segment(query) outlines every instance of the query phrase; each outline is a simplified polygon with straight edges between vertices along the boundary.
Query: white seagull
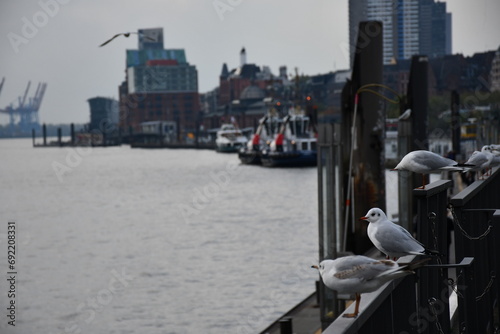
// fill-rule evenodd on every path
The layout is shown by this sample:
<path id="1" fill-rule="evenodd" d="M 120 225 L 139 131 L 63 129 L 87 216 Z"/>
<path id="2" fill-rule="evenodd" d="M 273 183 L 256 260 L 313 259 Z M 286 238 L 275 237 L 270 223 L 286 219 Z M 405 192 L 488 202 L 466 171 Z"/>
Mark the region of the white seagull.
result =
<path id="1" fill-rule="evenodd" d="M 422 174 L 422 189 L 425 189 L 425 174 L 443 171 L 463 171 L 464 169 L 455 161 L 432 152 L 424 150 L 416 150 L 418 151 L 413 151 L 406 154 L 396 167 L 391 170 L 396 171 L 404 170 Z"/>
<path id="2" fill-rule="evenodd" d="M 145 36 L 146 39 L 153 41 L 155 41 L 155 39 L 138 32 L 128 32 L 124 33 L 120 33 L 116 34 L 111 38 L 100 45 L 98 46 L 101 47 L 109 43 L 116 38 L 122 35 L 128 38 L 131 34 L 136 34 L 141 36 Z"/>
<path id="3" fill-rule="evenodd" d="M 405 112 L 398 117 L 398 121 L 403 121 L 409 119 L 411 115 L 412 111 L 411 109 L 407 109 Z"/>
<path id="4" fill-rule="evenodd" d="M 376 260 L 365 256 L 357 255 L 353 255 L 330 260 L 324 260 L 318 265 L 314 265 L 311 267 L 318 269 L 324 283 L 327 287 L 340 293 L 355 294 L 356 301 L 354 313 L 344 314 L 344 316 L 349 318 L 356 317 L 359 313 L 360 294 L 375 291 L 388 281 L 414 273 L 414 269 L 422 266 L 428 259 L 406 264 L 399 264 L 390 260 Z"/>
<path id="5" fill-rule="evenodd" d="M 378 208 L 371 208 L 365 216 L 359 219 L 369 221 L 367 230 L 368 236 L 376 248 L 385 254 L 388 259 L 392 258 L 395 260 L 400 257 L 407 255 L 439 255 L 438 251 L 428 249 L 421 243 L 414 238 L 405 228 L 390 221 L 382 210 Z"/>
<path id="6" fill-rule="evenodd" d="M 491 152 L 490 146 L 486 145 L 482 147 L 481 151 L 474 151 L 470 157 L 465 164 L 473 166 L 465 169 L 468 171 L 476 171 L 478 172 L 484 169 L 490 168 L 492 161 L 493 163 L 494 156 Z"/>

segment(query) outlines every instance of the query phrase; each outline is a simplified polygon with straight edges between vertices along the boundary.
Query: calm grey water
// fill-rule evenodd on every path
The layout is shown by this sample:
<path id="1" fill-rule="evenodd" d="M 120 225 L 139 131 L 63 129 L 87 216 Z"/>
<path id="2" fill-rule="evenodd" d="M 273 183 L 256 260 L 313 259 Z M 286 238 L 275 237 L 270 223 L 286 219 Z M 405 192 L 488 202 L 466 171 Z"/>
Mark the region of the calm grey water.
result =
<path id="1" fill-rule="evenodd" d="M 257 333 L 312 292 L 318 274 L 309 266 L 317 260 L 317 172 L 315 168 L 297 169 L 272 169 L 240 165 L 236 155 L 228 155 L 202 150 L 145 150 L 122 147 L 84 149 L 56 148 L 32 148 L 30 139 L 0 140 L 0 269 L 2 273 L 0 283 L 0 333 Z M 8 220 L 16 222 L 16 328 L 7 325 L 7 233 Z"/>

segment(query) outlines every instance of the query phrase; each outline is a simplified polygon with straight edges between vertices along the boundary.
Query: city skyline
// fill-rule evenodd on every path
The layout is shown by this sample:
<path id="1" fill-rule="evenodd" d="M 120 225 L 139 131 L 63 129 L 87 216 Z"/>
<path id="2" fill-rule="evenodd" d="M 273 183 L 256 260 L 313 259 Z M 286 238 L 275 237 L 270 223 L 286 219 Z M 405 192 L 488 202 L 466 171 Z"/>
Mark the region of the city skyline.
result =
<path id="1" fill-rule="evenodd" d="M 223 62 L 230 68 L 239 67 L 239 52 L 243 46 L 247 52 L 247 62 L 262 66 L 269 66 L 274 75 L 279 74 L 279 66 L 286 65 L 290 74 L 296 66 L 301 74 L 314 75 L 349 68 L 348 1 L 316 1 L 313 7 L 306 1 L 287 2 L 279 0 L 273 2 L 234 0 L 218 0 L 202 2 L 176 0 L 164 3 L 151 0 L 139 3 L 110 1 L 103 3 L 95 1 L 82 2 L 65 0 L 43 0 L 29 4 L 16 2 L 0 4 L 0 59 L 3 63 L 0 79 L 5 76 L 5 83 L 0 94 L 0 109 L 15 104 L 31 79 L 32 87 L 28 96 L 34 95 L 34 87 L 40 82 L 48 82 L 48 87 L 39 112 L 40 123 L 88 123 L 90 114 L 87 100 L 96 96 L 118 98 L 118 88 L 125 78 L 126 49 L 138 49 L 137 34 L 126 38 L 121 36 L 102 48 L 97 47 L 117 33 L 160 27 L 164 29 L 165 49 L 185 49 L 187 60 L 198 69 L 198 86 L 200 94 L 209 91 L 217 86 Z M 471 2 L 456 0 L 447 2 L 447 11 L 453 14 L 453 54 L 460 53 L 469 56 L 477 52 L 496 50 L 500 44 L 500 24 L 494 15 L 500 11 L 500 3 L 493 0 Z M 8 117 L 1 115 L 0 124 L 7 123 Z"/>

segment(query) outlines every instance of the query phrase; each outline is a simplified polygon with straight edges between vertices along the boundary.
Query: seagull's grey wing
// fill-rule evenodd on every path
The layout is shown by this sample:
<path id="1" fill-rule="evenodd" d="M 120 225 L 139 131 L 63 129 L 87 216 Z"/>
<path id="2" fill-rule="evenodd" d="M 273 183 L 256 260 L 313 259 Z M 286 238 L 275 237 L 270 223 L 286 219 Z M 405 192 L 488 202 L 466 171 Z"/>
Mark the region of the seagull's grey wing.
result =
<path id="1" fill-rule="evenodd" d="M 410 239 L 414 241 L 418 244 L 422 246 L 423 247 L 425 247 L 422 243 L 414 238 L 411 234 L 411 233 L 401 226 L 396 224 L 395 224 L 403 233 L 405 235 Z"/>
<path id="2" fill-rule="evenodd" d="M 434 171 L 444 167 L 449 166 L 457 165 L 457 162 L 451 159 L 446 158 L 434 153 L 430 152 L 424 151 L 426 153 L 417 154 L 415 158 L 415 162 L 421 165 L 427 166 L 431 171 Z"/>
<path id="3" fill-rule="evenodd" d="M 398 270 L 398 266 L 395 262 L 388 260 L 382 260 L 378 261 L 374 261 L 374 262 L 357 265 L 345 270 L 336 273 L 334 276 L 339 279 L 352 279 L 356 278 L 367 281 L 386 273 Z"/>
<path id="4" fill-rule="evenodd" d="M 123 34 L 121 33 L 115 35 L 114 36 L 100 45 L 99 47 L 101 47 L 109 43 L 116 38 L 121 35 Z"/>
<path id="5" fill-rule="evenodd" d="M 423 245 L 419 242 L 405 229 L 398 225 L 391 222 L 390 224 L 385 224 L 379 227 L 377 231 L 377 238 L 386 253 L 398 253 L 419 252 L 423 252 L 425 249 Z"/>
<path id="6" fill-rule="evenodd" d="M 488 160 L 485 154 L 481 152 L 477 151 L 474 151 L 472 155 L 470 157 L 465 164 L 479 166 L 486 162 Z"/>
<path id="7" fill-rule="evenodd" d="M 351 268 L 355 266 L 368 264 L 378 261 L 376 260 L 366 256 L 360 255 L 350 255 L 348 256 L 340 257 L 335 260 L 335 271 L 338 272 L 351 269 Z"/>

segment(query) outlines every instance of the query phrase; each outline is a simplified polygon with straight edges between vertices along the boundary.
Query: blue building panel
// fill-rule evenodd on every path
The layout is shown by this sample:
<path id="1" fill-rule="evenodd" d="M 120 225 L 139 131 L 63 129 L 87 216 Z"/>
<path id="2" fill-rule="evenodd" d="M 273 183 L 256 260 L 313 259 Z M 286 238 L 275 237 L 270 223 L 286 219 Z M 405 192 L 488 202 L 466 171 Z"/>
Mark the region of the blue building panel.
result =
<path id="1" fill-rule="evenodd" d="M 152 60 L 176 60 L 179 64 L 183 64 L 187 63 L 186 58 L 185 51 L 182 49 L 144 49 L 142 50 L 126 50 L 126 56 L 127 68 L 136 66 L 145 65 L 147 61 Z"/>

